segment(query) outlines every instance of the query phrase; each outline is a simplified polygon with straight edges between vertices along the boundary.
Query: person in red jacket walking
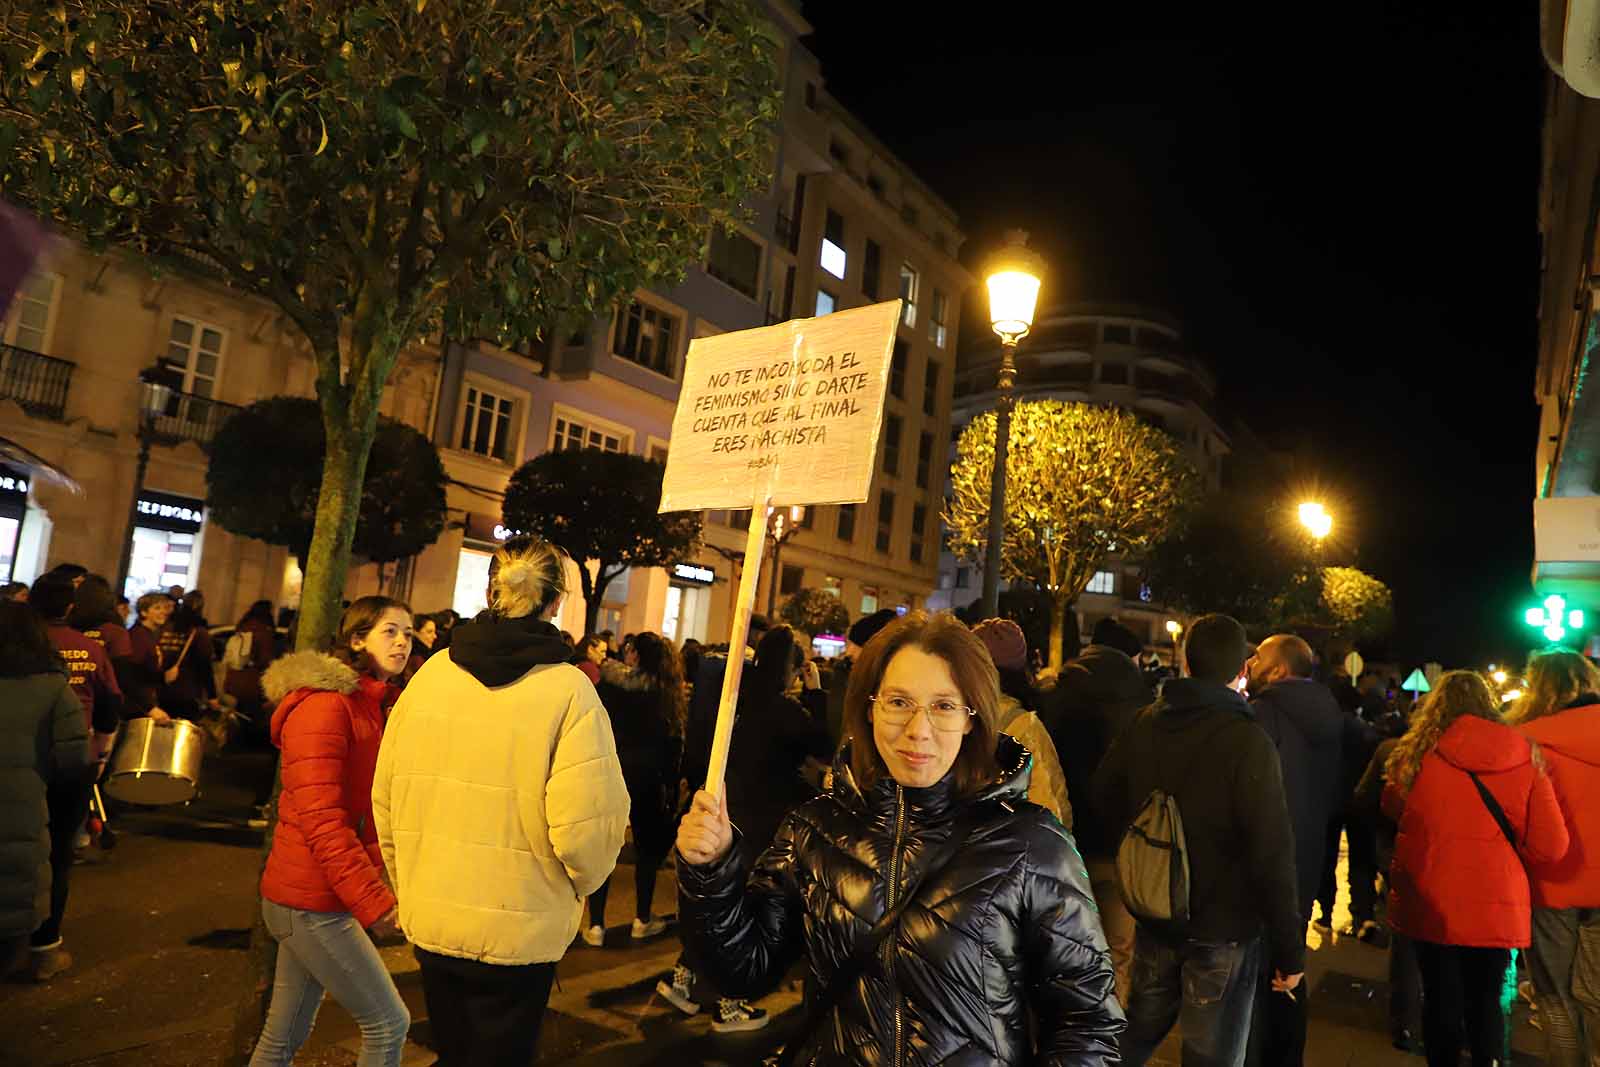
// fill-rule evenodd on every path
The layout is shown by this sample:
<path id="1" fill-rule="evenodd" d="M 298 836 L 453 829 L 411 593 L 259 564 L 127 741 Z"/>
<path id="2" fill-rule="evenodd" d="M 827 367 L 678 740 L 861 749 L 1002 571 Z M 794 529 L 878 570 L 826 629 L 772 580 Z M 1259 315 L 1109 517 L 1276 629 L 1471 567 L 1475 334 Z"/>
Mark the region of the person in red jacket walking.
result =
<path id="1" fill-rule="evenodd" d="M 1390 920 L 1395 930 L 1414 941 L 1424 989 L 1424 1043 L 1429 1067 L 1456 1067 L 1463 1044 L 1469 1047 L 1474 1067 L 1509 1063 L 1505 991 L 1512 982 L 1512 951 L 1530 944 L 1529 880 L 1523 862 L 1555 862 L 1568 851 L 1568 832 L 1554 789 L 1536 749 L 1521 734 L 1502 723 L 1495 696 L 1479 674 L 1454 670 L 1442 676 L 1390 756 L 1383 808 L 1399 825 L 1391 871 Z"/>
<path id="2" fill-rule="evenodd" d="M 1533 907 L 1529 971 L 1537 994 L 1550 1067 L 1581 1067 L 1600 1062 L 1600 694 L 1600 672 L 1583 655 L 1566 649 L 1536 654 L 1527 666 L 1525 694 L 1508 718 L 1542 752 L 1568 825 L 1572 843 L 1559 862 L 1528 865 Z"/>
<path id="3" fill-rule="evenodd" d="M 280 818 L 260 884 L 264 922 L 279 946 L 269 1014 L 249 1067 L 287 1067 L 311 1030 L 325 990 L 355 1017 L 364 1039 L 357 1067 L 394 1067 L 399 1064 L 411 1018 L 371 938 L 398 937 L 397 901 L 386 877 L 372 812 L 372 784 L 386 717 L 398 691 L 389 683 L 404 670 L 410 653 L 412 617 L 405 603 L 373 595 L 356 600 L 343 614 L 332 655 L 304 651 L 279 659 L 262 675 L 265 694 L 277 704 L 271 723 L 272 740 L 281 750 Z"/>

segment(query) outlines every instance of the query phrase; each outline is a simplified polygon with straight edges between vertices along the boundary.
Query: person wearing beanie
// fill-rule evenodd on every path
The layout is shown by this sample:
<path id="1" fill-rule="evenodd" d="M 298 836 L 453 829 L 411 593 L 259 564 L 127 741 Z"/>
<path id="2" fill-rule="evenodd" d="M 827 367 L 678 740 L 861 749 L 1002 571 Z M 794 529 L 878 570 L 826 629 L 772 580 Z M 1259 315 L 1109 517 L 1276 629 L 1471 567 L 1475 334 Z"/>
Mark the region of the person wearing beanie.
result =
<path id="1" fill-rule="evenodd" d="M 1035 709 L 1038 703 L 1029 670 L 1029 650 L 1025 636 L 1018 624 L 1009 619 L 991 618 L 979 623 L 973 630 L 988 651 L 1000 678 L 1001 698 L 998 719 L 999 729 L 1019 741 L 1033 756 L 1027 799 L 1052 812 L 1067 830 L 1072 830 L 1073 817 L 1064 774 L 1054 743 Z"/>
<path id="2" fill-rule="evenodd" d="M 899 617 L 899 612 L 890 608 L 885 608 L 859 618 L 847 631 L 847 642 L 844 654 L 836 660 L 826 681 L 828 729 L 835 747 L 843 743 L 845 697 L 852 667 L 865 645 L 884 628 Z"/>

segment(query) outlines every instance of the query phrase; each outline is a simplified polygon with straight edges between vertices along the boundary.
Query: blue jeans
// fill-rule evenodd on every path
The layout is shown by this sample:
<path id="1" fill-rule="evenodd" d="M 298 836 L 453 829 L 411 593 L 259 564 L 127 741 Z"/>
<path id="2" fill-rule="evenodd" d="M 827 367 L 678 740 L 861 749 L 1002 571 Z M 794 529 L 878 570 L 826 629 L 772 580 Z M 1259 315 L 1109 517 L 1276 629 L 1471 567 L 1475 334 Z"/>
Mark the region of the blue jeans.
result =
<path id="1" fill-rule="evenodd" d="M 1261 956 L 1260 938 L 1244 942 L 1212 942 L 1193 940 L 1171 943 L 1157 939 L 1141 927 L 1136 932 L 1127 1030 L 1122 1036 L 1123 1062 L 1131 1067 L 1143 1067 L 1177 1022 L 1182 1032 L 1182 1067 L 1242 1067 L 1246 1057 Z"/>
<path id="2" fill-rule="evenodd" d="M 325 989 L 354 1017 L 364 1039 L 356 1067 L 398 1067 L 411 1018 L 378 951 L 355 918 L 347 913 L 315 912 L 294 909 L 263 899 L 262 912 L 265 925 L 278 944 L 275 979 L 267 1021 L 250 1060 L 250 1067 L 287 1067 L 311 1032 Z"/>

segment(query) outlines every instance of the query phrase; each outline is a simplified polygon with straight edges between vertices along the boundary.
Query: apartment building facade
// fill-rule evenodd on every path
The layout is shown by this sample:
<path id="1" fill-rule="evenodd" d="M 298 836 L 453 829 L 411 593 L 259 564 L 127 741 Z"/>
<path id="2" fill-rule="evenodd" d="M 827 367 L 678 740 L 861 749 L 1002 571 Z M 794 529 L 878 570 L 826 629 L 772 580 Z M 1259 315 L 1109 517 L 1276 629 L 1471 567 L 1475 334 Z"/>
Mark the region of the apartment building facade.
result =
<path id="1" fill-rule="evenodd" d="M 69 561 L 114 578 L 126 546 L 130 562 L 125 590 L 130 596 L 173 585 L 204 590 L 211 618 L 231 621 L 256 599 L 298 603 L 300 568 L 284 549 L 230 534 L 210 521 L 205 510 L 207 449 L 220 424 L 238 407 L 267 395 L 314 395 L 315 368 L 308 347 L 276 309 L 227 287 L 201 264 L 156 272 L 138 258 L 116 252 L 94 253 L 71 241 L 57 240 L 9 309 L 0 336 L 0 435 L 69 475 L 82 489 L 78 494 L 12 468 L 0 468 L 0 580 L 30 581 L 56 563 Z M 404 354 L 381 401 L 384 415 L 423 426 L 437 376 L 435 353 L 423 345 Z M 376 567 L 355 568 L 349 586 L 352 595 L 378 588 Z M 147 468 L 138 480 L 141 433 L 150 440 Z"/>
<path id="2" fill-rule="evenodd" d="M 675 286 L 639 290 L 588 329 L 520 354 L 481 343 L 447 346 L 432 431 L 450 474 L 451 526 L 415 563 L 410 599 L 422 611 L 449 606 L 466 615 L 482 605 L 489 558 L 497 542 L 510 534 L 498 510 L 511 474 L 519 464 L 549 449 L 599 448 L 665 459 L 687 345 L 696 338 L 898 298 L 905 300 L 871 499 L 860 505 L 808 509 L 776 568 L 764 568 L 757 609 L 803 588 L 827 589 L 837 595 L 852 617 L 884 606 L 920 608 L 935 585 L 944 447 L 948 435 L 960 293 L 973 282 L 955 258 L 962 239 L 954 213 L 825 92 L 817 59 L 799 42 L 810 30 L 794 6 L 769 4 L 782 39 L 785 94 L 772 187 L 750 201 L 750 221 L 732 233 L 712 232 L 704 259 Z M 703 551 L 680 567 L 631 570 L 607 589 L 597 625 L 619 633 L 655 630 L 677 639 L 725 640 L 750 513 L 727 510 L 707 512 Z M 573 633 L 583 628 L 583 604 L 574 594 L 558 621 Z M 595 486 L 594 506 L 604 508 L 606 486 Z"/>
<path id="3" fill-rule="evenodd" d="M 1047 399 L 1122 407 L 1172 436 L 1199 473 L 1207 492 L 1220 488 L 1231 447 L 1215 407 L 1216 381 L 1211 369 L 1185 346 L 1181 322 L 1160 311 L 1133 305 L 1077 303 L 1045 309 L 1018 350 L 1015 395 L 1019 401 Z M 1101 619 L 1115 618 L 1154 649 L 1170 650 L 1173 640 L 1165 624 L 1178 618 L 1152 599 L 1136 564 L 1114 556 L 1094 577 L 1075 606 L 1081 633 L 1088 635 Z M 972 418 L 995 407 L 1000 348 L 997 342 L 963 352 L 954 387 L 952 429 L 946 443 L 953 463 L 956 439 Z M 938 588 L 929 605 L 938 609 L 961 608 L 980 597 L 982 566 L 958 560 L 948 551 L 941 556 Z"/>

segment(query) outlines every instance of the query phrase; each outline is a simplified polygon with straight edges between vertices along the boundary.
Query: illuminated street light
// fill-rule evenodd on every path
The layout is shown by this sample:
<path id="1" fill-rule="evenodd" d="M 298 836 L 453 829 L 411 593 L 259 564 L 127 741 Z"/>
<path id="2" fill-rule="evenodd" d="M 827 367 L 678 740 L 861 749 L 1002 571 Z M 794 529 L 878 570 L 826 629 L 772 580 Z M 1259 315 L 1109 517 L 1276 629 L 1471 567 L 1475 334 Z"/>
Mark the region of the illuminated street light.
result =
<path id="1" fill-rule="evenodd" d="M 1320 502 L 1308 501 L 1300 504 L 1298 510 L 1299 521 L 1316 541 L 1320 542 L 1331 533 L 1333 521 L 1331 516 Z"/>
<path id="2" fill-rule="evenodd" d="M 1181 633 L 1183 629 L 1183 625 L 1175 620 L 1168 620 L 1165 625 L 1166 633 L 1175 641 Z"/>
<path id="3" fill-rule="evenodd" d="M 991 326 L 1002 342 L 1002 356 L 997 379 L 996 419 L 987 544 L 981 600 L 984 617 L 997 617 L 1004 523 L 1006 469 L 1013 398 L 1016 344 L 1031 330 L 1043 271 L 1043 259 L 1026 247 L 1027 231 L 1018 229 L 1007 232 L 1007 245 L 992 262 L 986 282 L 989 293 Z"/>
<path id="4" fill-rule="evenodd" d="M 1491 676 L 1494 681 L 1497 685 L 1502 685 L 1506 683 L 1508 676 L 1506 671 L 1502 670 L 1494 670 Z"/>

